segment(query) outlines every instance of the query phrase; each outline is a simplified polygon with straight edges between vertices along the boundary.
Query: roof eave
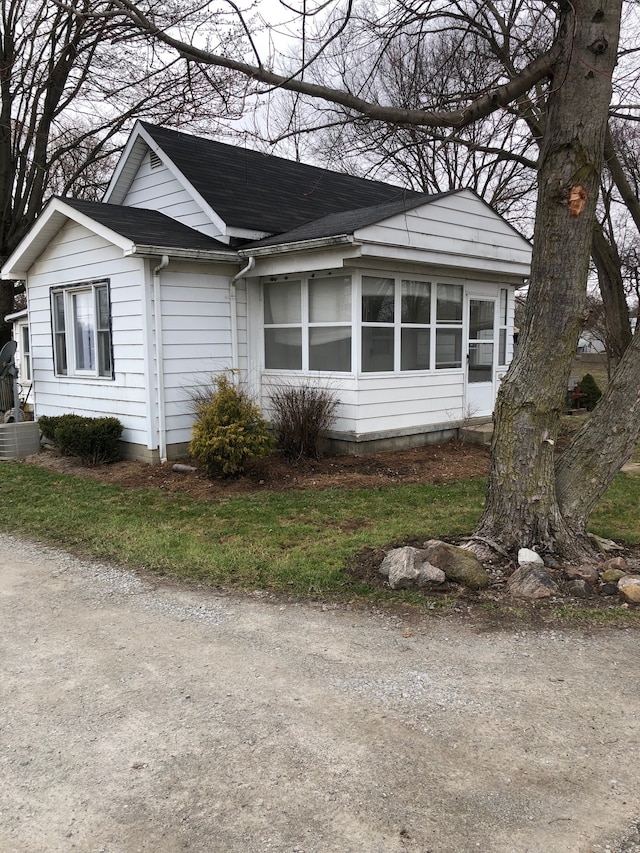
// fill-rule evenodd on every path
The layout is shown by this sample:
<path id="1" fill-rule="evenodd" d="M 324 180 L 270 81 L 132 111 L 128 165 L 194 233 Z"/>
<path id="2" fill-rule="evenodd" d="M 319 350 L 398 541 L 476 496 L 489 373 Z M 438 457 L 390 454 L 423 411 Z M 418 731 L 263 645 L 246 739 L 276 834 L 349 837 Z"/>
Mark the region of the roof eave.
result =
<path id="1" fill-rule="evenodd" d="M 303 252 L 337 245 L 354 244 L 355 242 L 353 235 L 344 234 L 329 237 L 283 243 L 260 247 L 240 249 L 237 254 L 241 257 L 258 257 L 295 252 Z"/>
<path id="2" fill-rule="evenodd" d="M 53 237 L 61 228 L 66 220 L 70 220 L 85 227 L 108 240 L 125 251 L 130 247 L 131 241 L 111 229 L 93 220 L 88 216 L 65 203 L 62 199 L 54 197 L 48 203 L 34 224 L 2 267 L 0 277 L 5 280 L 26 280 L 29 270 Z"/>
<path id="3" fill-rule="evenodd" d="M 154 257 L 166 255 L 172 258 L 187 259 L 201 261 L 220 261 L 230 263 L 238 263 L 238 252 L 231 250 L 227 251 L 216 249 L 209 250 L 205 249 L 192 249 L 154 245 L 131 244 L 133 245 L 123 253 L 125 256 Z"/>

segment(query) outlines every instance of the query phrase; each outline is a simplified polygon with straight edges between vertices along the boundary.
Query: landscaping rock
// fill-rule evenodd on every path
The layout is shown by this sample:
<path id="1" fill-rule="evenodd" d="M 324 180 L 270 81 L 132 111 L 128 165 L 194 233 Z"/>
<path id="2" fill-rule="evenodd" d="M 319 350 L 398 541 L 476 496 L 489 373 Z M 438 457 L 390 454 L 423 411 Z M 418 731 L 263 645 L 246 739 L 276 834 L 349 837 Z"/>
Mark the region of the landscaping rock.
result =
<path id="1" fill-rule="evenodd" d="M 619 592 L 617 583 L 609 582 L 604 582 L 600 588 L 600 594 L 607 596 L 612 596 L 617 594 Z"/>
<path id="2" fill-rule="evenodd" d="M 489 583 L 489 576 L 475 555 L 465 549 L 437 540 L 430 540 L 424 545 L 425 560 L 443 571 L 448 581 L 458 583 L 473 589 L 485 589 Z"/>
<path id="3" fill-rule="evenodd" d="M 401 589 L 415 587 L 425 588 L 439 586 L 447 580 L 444 572 L 427 561 L 425 551 L 408 546 L 402 548 L 394 549 L 386 555 L 379 569 L 380 573 L 388 577 L 390 588 L 395 589 Z"/>
<path id="4" fill-rule="evenodd" d="M 409 588 L 417 585 L 420 572 L 420 566 L 423 560 L 417 557 L 421 552 L 411 546 L 391 550 L 385 557 L 379 569 L 380 573 L 388 577 L 391 588 L 396 589 Z"/>
<path id="5" fill-rule="evenodd" d="M 521 548 L 518 552 L 518 565 L 531 564 L 535 564 L 544 565 L 544 562 L 541 556 L 536 552 L 528 548 Z"/>
<path id="6" fill-rule="evenodd" d="M 625 576 L 618 581 L 618 589 L 627 603 L 640 604 L 640 577 L 634 576 Z"/>
<path id="7" fill-rule="evenodd" d="M 607 583 L 617 583 L 622 577 L 626 576 L 627 573 L 619 569 L 612 568 L 606 570 L 601 573 L 601 578 L 602 582 Z"/>
<path id="8" fill-rule="evenodd" d="M 578 566 L 565 566 L 563 570 L 566 577 L 570 580 L 581 580 L 593 585 L 597 584 L 599 577 L 598 568 L 592 564 L 585 563 Z"/>
<path id="9" fill-rule="evenodd" d="M 592 585 L 586 580 L 577 578 L 568 582 L 567 585 L 567 591 L 573 596 L 584 599 L 591 597 L 592 593 Z"/>
<path id="10" fill-rule="evenodd" d="M 425 588 L 436 587 L 441 585 L 446 582 L 446 575 L 442 570 L 428 562 L 424 562 L 420 570 L 418 581 L 418 587 Z"/>
<path id="11" fill-rule="evenodd" d="M 623 546 L 611 540 L 596 536 L 595 534 L 588 534 L 589 538 L 598 550 L 603 554 L 612 552 L 618 550 L 616 551 L 624 550 Z"/>
<path id="12" fill-rule="evenodd" d="M 550 597 L 558 592 L 558 587 L 553 577 L 544 567 L 537 563 L 525 563 L 516 569 L 507 582 L 507 587 L 512 597 L 535 600 Z"/>
<path id="13" fill-rule="evenodd" d="M 628 571 L 628 567 L 626 559 L 621 556 L 611 558 L 605 561 L 603 565 L 603 571 L 613 570 L 617 570 L 622 571 L 625 575 Z"/>

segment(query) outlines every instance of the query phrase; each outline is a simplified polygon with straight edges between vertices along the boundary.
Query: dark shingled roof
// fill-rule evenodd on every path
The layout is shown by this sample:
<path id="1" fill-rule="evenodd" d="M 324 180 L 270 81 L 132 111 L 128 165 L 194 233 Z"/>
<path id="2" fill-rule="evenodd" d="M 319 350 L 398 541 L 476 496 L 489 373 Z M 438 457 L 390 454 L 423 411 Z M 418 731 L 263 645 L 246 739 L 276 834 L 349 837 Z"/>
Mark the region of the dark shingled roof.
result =
<path id="1" fill-rule="evenodd" d="M 174 130 L 143 123 L 143 127 L 211 207 L 229 226 L 278 234 L 331 214 L 390 202 L 414 199 L 422 194 L 392 185 L 335 172 L 247 149 L 181 133 Z"/>
<path id="2" fill-rule="evenodd" d="M 405 198 L 377 205 L 327 215 L 284 233 L 259 240 L 247 244 L 242 248 L 253 248 L 298 242 L 341 235 L 352 235 L 357 228 L 362 228 L 403 212 L 411 210 L 457 191 L 453 191 L 431 195 L 423 194 L 415 194 L 412 199 Z"/>
<path id="3" fill-rule="evenodd" d="M 222 242 L 201 233 L 157 211 L 133 207 L 115 205 L 63 197 L 59 197 L 61 201 L 118 234 L 131 240 L 138 245 L 191 250 L 222 250 L 231 252 L 228 246 Z"/>

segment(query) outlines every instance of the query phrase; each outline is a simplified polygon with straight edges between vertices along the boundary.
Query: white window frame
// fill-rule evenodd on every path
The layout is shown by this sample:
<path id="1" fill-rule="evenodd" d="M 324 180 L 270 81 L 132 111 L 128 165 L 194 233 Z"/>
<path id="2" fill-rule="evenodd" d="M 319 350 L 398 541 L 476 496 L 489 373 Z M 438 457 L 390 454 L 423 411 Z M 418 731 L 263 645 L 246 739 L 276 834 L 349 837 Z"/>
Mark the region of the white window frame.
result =
<path id="1" fill-rule="evenodd" d="M 261 288 L 261 298 L 263 305 L 261 313 L 263 333 L 270 329 L 301 329 L 301 369 L 266 367 L 266 343 L 263 339 L 262 351 L 266 372 L 280 374 L 284 373 L 322 375 L 326 374 L 344 376 L 353 375 L 353 366 L 355 355 L 355 340 L 353 316 L 354 292 L 354 274 L 340 270 L 332 270 L 298 275 L 274 276 L 263 280 Z M 328 321 L 314 322 L 310 320 L 309 285 L 317 279 L 332 278 L 341 279 L 349 279 L 351 291 L 351 307 L 349 320 L 341 321 Z M 332 370 L 328 369 L 318 370 L 310 368 L 310 330 L 336 327 L 349 329 L 351 345 L 351 363 L 348 370 Z M 287 281 L 300 283 L 300 321 L 291 323 L 273 323 L 267 324 L 264 320 L 264 286 Z"/>
<path id="2" fill-rule="evenodd" d="M 441 276 L 367 271 L 361 274 L 357 297 L 359 349 L 359 370 L 362 377 L 394 375 L 403 376 L 422 374 L 461 373 L 465 367 L 463 354 L 465 332 L 464 301 L 466 289 L 462 282 Z M 377 278 L 394 280 L 394 316 L 392 322 L 381 323 L 362 320 L 362 298 L 364 290 L 362 284 L 363 278 Z M 362 353 L 362 329 L 375 327 L 393 329 L 393 340 L 394 358 L 393 369 L 381 371 L 364 371 Z M 410 323 L 402 320 L 402 282 L 421 282 L 430 285 L 430 323 Z M 429 330 L 429 340 L 430 348 L 428 368 L 402 369 L 402 333 L 403 329 Z M 460 364 L 456 366 L 437 366 L 436 359 L 438 330 L 446 330 L 459 331 L 462 336 L 461 357 Z M 437 320 L 438 285 L 452 285 L 461 288 L 462 299 L 461 306 L 461 319 L 457 321 Z"/>
<path id="3" fill-rule="evenodd" d="M 269 374 L 317 375 L 322 374 L 352 375 L 367 378 L 372 377 L 447 374 L 463 374 L 466 368 L 464 349 L 466 335 L 465 298 L 468 288 L 463 280 L 445 275 L 392 272 L 374 269 L 368 270 L 337 270 L 309 273 L 293 273 L 262 278 L 260 291 L 262 327 L 262 358 L 265 372 Z M 342 323 L 313 324 L 309 320 L 309 281 L 333 275 L 337 278 L 350 277 L 352 298 L 351 319 Z M 340 325 L 351 328 L 351 371 L 309 370 L 309 331 L 316 325 Z M 300 282 L 300 320 L 292 323 L 265 323 L 264 298 L 266 285 L 285 281 Z M 301 351 L 301 368 L 266 367 L 266 347 L 265 334 L 268 329 L 300 329 Z M 392 322 L 363 321 L 363 278 L 391 279 L 394 284 L 394 316 Z M 388 370 L 364 371 L 362 352 L 364 328 L 393 329 L 393 368 Z M 430 288 L 430 323 L 410 323 L 402 319 L 402 296 L 403 282 L 415 282 L 428 284 Z M 429 330 L 429 368 L 402 369 L 402 333 L 404 329 Z M 456 366 L 436 366 L 438 329 L 459 332 L 461 336 L 460 363 Z M 439 285 L 452 285 L 460 289 L 462 295 L 460 320 L 438 320 L 437 310 Z"/>
<path id="4" fill-rule="evenodd" d="M 30 345 L 30 334 L 28 322 L 22 322 L 16 324 L 19 365 L 19 370 L 20 384 L 25 385 L 30 385 L 32 381 L 31 350 Z"/>
<path id="5" fill-rule="evenodd" d="M 69 378 L 94 378 L 108 380 L 114 380 L 112 343 L 110 285 L 108 278 L 52 288 L 50 293 L 51 305 L 54 375 Z M 78 367 L 79 355 L 75 319 L 75 297 L 82 294 L 91 294 L 91 326 L 85 333 L 89 348 L 93 353 L 93 365 L 89 367 Z M 100 326 L 99 296 L 106 293 L 108 309 L 108 322 Z M 62 304 L 63 324 L 58 325 L 58 314 L 55 307 Z M 60 365 L 62 355 L 66 364 Z M 102 357 L 104 352 L 108 353 L 106 359 Z"/>
<path id="6" fill-rule="evenodd" d="M 498 303 L 498 321 L 497 330 L 498 342 L 496 363 L 498 367 L 506 367 L 509 362 L 508 338 L 509 300 L 510 293 L 507 287 L 500 287 Z"/>

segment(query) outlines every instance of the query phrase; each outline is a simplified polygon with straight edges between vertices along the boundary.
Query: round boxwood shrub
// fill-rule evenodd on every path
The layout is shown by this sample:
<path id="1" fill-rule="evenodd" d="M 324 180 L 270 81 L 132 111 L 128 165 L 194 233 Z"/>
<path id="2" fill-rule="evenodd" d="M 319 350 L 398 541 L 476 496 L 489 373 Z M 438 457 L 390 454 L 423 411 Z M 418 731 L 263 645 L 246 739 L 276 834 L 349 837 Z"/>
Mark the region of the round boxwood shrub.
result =
<path id="1" fill-rule="evenodd" d="M 196 412 L 197 418 L 193 426 L 190 452 L 199 465 L 203 467 L 209 476 L 220 476 L 233 477 L 242 474 L 247 461 L 265 456 L 273 450 L 274 443 L 266 422 L 259 409 L 242 389 L 233 384 L 226 375 L 214 378 L 212 392 L 197 399 Z"/>
<path id="2" fill-rule="evenodd" d="M 38 420 L 39 429 L 44 437 L 56 445 L 62 454 L 79 457 L 84 464 L 91 466 L 112 463 L 120 459 L 121 455 L 120 440 L 124 425 L 116 418 L 112 417 L 93 418 L 69 413 L 59 416 L 41 416 Z"/>

